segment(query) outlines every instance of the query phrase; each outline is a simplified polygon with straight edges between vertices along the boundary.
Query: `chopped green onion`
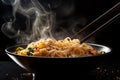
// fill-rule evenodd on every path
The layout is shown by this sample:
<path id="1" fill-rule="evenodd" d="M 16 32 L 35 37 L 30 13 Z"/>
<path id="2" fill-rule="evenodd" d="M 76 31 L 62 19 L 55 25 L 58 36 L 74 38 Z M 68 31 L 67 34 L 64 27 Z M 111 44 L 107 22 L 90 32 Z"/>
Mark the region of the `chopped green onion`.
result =
<path id="1" fill-rule="evenodd" d="M 18 47 L 17 46 L 16 51 L 20 51 L 24 49 L 23 47 Z"/>
<path id="2" fill-rule="evenodd" d="M 27 55 L 30 55 L 32 53 L 28 52 L 27 51 Z"/>
<path id="3" fill-rule="evenodd" d="M 34 52 L 34 49 L 32 48 L 28 48 L 28 49 L 30 52 Z"/>
<path id="4" fill-rule="evenodd" d="M 34 51 L 34 49 L 32 48 L 28 48 L 28 50 L 27 55 L 31 55 Z"/>

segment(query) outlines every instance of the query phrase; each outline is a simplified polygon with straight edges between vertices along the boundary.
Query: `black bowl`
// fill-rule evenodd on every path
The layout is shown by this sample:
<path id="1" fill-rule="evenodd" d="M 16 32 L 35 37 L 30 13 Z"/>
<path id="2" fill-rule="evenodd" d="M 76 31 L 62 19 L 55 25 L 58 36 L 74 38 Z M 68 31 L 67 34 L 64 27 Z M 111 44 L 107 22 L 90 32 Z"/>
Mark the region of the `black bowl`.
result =
<path id="1" fill-rule="evenodd" d="M 90 45 L 96 49 L 96 50 L 100 51 L 104 51 L 106 53 L 104 54 L 103 54 L 95 56 L 78 57 L 70 58 L 53 58 L 43 57 L 27 56 L 22 56 L 11 53 L 14 52 L 17 47 L 19 46 L 26 47 L 26 45 L 22 45 L 12 46 L 8 48 L 5 50 L 8 56 L 15 62 L 20 66 L 26 70 L 36 73 L 38 73 L 38 74 L 43 76 L 45 75 L 49 75 L 54 76 L 52 75 L 58 74 L 62 76 L 64 75 L 65 78 L 66 74 L 68 74 L 72 76 L 71 73 L 72 71 L 74 74 L 77 73 L 82 74 L 92 70 L 96 68 L 106 59 L 107 59 L 108 53 L 112 52 L 111 51 L 111 49 L 109 47 L 97 44 L 93 44 L 89 43 L 89 45 Z M 59 73 L 63 72 L 62 73 L 62 74 Z"/>

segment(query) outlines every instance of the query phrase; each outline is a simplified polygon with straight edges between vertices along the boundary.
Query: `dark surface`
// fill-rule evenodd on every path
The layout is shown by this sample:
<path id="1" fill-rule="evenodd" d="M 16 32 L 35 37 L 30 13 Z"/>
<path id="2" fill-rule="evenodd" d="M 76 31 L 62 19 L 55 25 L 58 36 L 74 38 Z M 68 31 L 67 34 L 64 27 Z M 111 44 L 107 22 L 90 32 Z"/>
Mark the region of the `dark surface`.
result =
<path id="1" fill-rule="evenodd" d="M 53 76 L 50 77 L 49 75 L 47 78 L 47 80 L 49 76 L 49 80 L 50 79 L 54 79 L 56 80 L 56 78 L 63 79 L 68 79 L 77 80 L 81 80 L 79 79 L 86 80 L 92 80 L 90 79 L 95 80 L 105 80 L 103 79 L 108 80 L 120 80 L 120 74 L 119 76 L 120 72 L 120 66 L 119 62 L 115 62 L 111 61 L 109 63 L 107 62 L 102 63 L 98 68 L 93 70 L 94 71 L 89 72 L 84 75 L 83 74 L 79 74 L 79 72 L 77 73 L 73 73 L 71 71 L 67 73 L 69 74 L 65 74 L 64 77 L 62 76 L 60 74 L 61 73 L 53 75 L 51 74 L 53 73 L 49 74 Z M 31 73 L 30 73 L 25 70 L 24 70 L 17 65 L 15 64 L 17 63 L 12 62 L 8 61 L 10 62 L 5 61 L 3 62 L 4 61 L 0 62 L 0 80 L 32 80 L 32 76 Z M 45 74 L 43 78 L 43 76 L 38 76 L 41 77 L 41 80 L 45 80 L 46 78 L 47 72 L 45 69 L 44 73 L 45 71 L 46 75 Z M 66 75 L 69 76 L 67 75 L 71 75 L 72 74 L 72 76 L 66 77 L 65 76 Z M 56 76 L 58 77 L 53 77 Z M 8 66 L 9 64 L 9 68 Z M 71 72 L 71 74 L 69 73 Z M 46 66 L 45 67 L 46 69 Z M 58 76 L 59 75 L 59 78 Z"/>
<path id="2" fill-rule="evenodd" d="M 22 73 L 28 73 L 27 71 L 18 66 L 17 64 L 14 63 L 14 62 L 10 62 L 10 61 L 7 62 L 7 61 L 0 62 L 0 80 L 24 80 L 27 79 L 27 78 L 32 77 L 31 75 L 29 77 L 25 77 L 25 76 L 24 77 L 22 76 Z M 29 80 L 32 80 L 32 79 L 29 79 Z M 23 78 L 22 77 L 23 77 Z M 18 78 L 18 79 L 17 79 Z"/>

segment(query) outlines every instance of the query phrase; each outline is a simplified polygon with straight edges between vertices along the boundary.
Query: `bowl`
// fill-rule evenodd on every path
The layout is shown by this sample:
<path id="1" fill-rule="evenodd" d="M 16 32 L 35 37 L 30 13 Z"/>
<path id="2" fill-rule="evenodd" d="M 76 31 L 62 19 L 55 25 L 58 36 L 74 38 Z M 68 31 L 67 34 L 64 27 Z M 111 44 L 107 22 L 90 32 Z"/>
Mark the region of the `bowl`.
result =
<path id="1" fill-rule="evenodd" d="M 69 78 L 71 74 L 71 77 L 74 72 L 74 74 L 77 73 L 82 74 L 97 68 L 102 62 L 104 62 L 105 58 L 106 60 L 108 55 L 111 51 L 111 49 L 109 47 L 102 45 L 90 43 L 87 43 L 90 45 L 98 51 L 103 51 L 106 53 L 104 54 L 93 56 L 78 57 L 70 58 L 54 58 L 42 57 L 38 56 L 40 57 L 30 56 L 23 56 L 12 53 L 13 52 L 14 52 L 16 48 L 20 46 L 24 47 L 28 46 L 24 44 L 20 45 L 17 45 L 6 48 L 5 50 L 8 56 L 16 63 L 21 67 L 24 69 L 37 74 L 41 76 L 50 75 L 52 76 L 58 74 L 62 76 L 66 77 L 66 74 L 69 74 Z M 72 75 L 71 73 L 72 71 Z M 60 74 L 61 73 L 63 74 Z"/>

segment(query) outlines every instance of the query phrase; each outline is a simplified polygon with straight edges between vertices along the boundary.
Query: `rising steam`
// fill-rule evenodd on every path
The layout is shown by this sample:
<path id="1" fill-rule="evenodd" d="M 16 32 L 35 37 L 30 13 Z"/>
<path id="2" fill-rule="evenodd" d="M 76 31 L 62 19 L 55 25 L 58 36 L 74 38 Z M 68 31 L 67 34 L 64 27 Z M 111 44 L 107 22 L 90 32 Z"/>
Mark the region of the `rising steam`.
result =
<path id="1" fill-rule="evenodd" d="M 57 6 L 58 8 L 58 10 L 56 10 L 57 16 L 62 16 L 60 17 L 68 16 L 66 17 L 71 16 L 71 13 L 74 13 L 74 9 L 75 7 L 73 1 L 68 0 L 67 2 L 63 2 L 63 6 L 62 4 L 60 4 L 62 0 L 57 0 L 56 2 L 52 0 L 49 1 L 54 2 L 50 4 L 55 4 L 53 5 L 55 6 L 47 4 L 47 9 L 37 0 L 2 0 L 2 2 L 8 5 L 12 5 L 12 13 L 13 17 L 7 22 L 3 24 L 2 28 L 1 28 L 3 33 L 10 38 L 14 38 L 15 39 L 17 43 L 21 43 L 26 44 L 31 42 L 34 41 L 38 40 L 42 38 L 46 39 L 47 38 L 58 39 L 62 39 L 69 36 L 69 37 L 75 33 L 82 27 L 86 24 L 86 19 L 83 17 L 77 17 L 77 19 L 73 17 L 71 18 L 65 19 L 67 20 L 62 19 L 60 20 L 56 20 L 56 14 L 51 9 L 52 6 L 54 10 Z M 81 35 L 77 37 L 80 38 L 81 36 Z M 58 1 L 60 2 L 57 2 Z"/>
<path id="2" fill-rule="evenodd" d="M 2 29 L 3 33 L 10 38 L 17 38 L 17 42 L 20 43 L 28 43 L 32 41 L 37 40 L 41 38 L 49 38 L 47 37 L 53 38 L 51 32 L 53 31 L 51 31 L 53 24 L 53 20 L 54 16 L 52 12 L 47 12 L 39 2 L 40 1 L 34 0 L 2 0 L 4 3 L 8 4 L 8 3 L 12 5 L 13 7 L 13 16 L 14 18 L 4 24 L 3 23 Z M 24 27 L 25 27 L 22 31 L 20 28 L 17 27 L 22 27 L 24 26 L 18 26 L 20 25 L 16 24 L 17 20 L 16 18 L 17 14 L 19 14 L 25 17 L 25 19 L 26 19 L 24 23 L 25 23 Z M 20 19 L 19 22 L 21 21 L 22 22 Z"/>

